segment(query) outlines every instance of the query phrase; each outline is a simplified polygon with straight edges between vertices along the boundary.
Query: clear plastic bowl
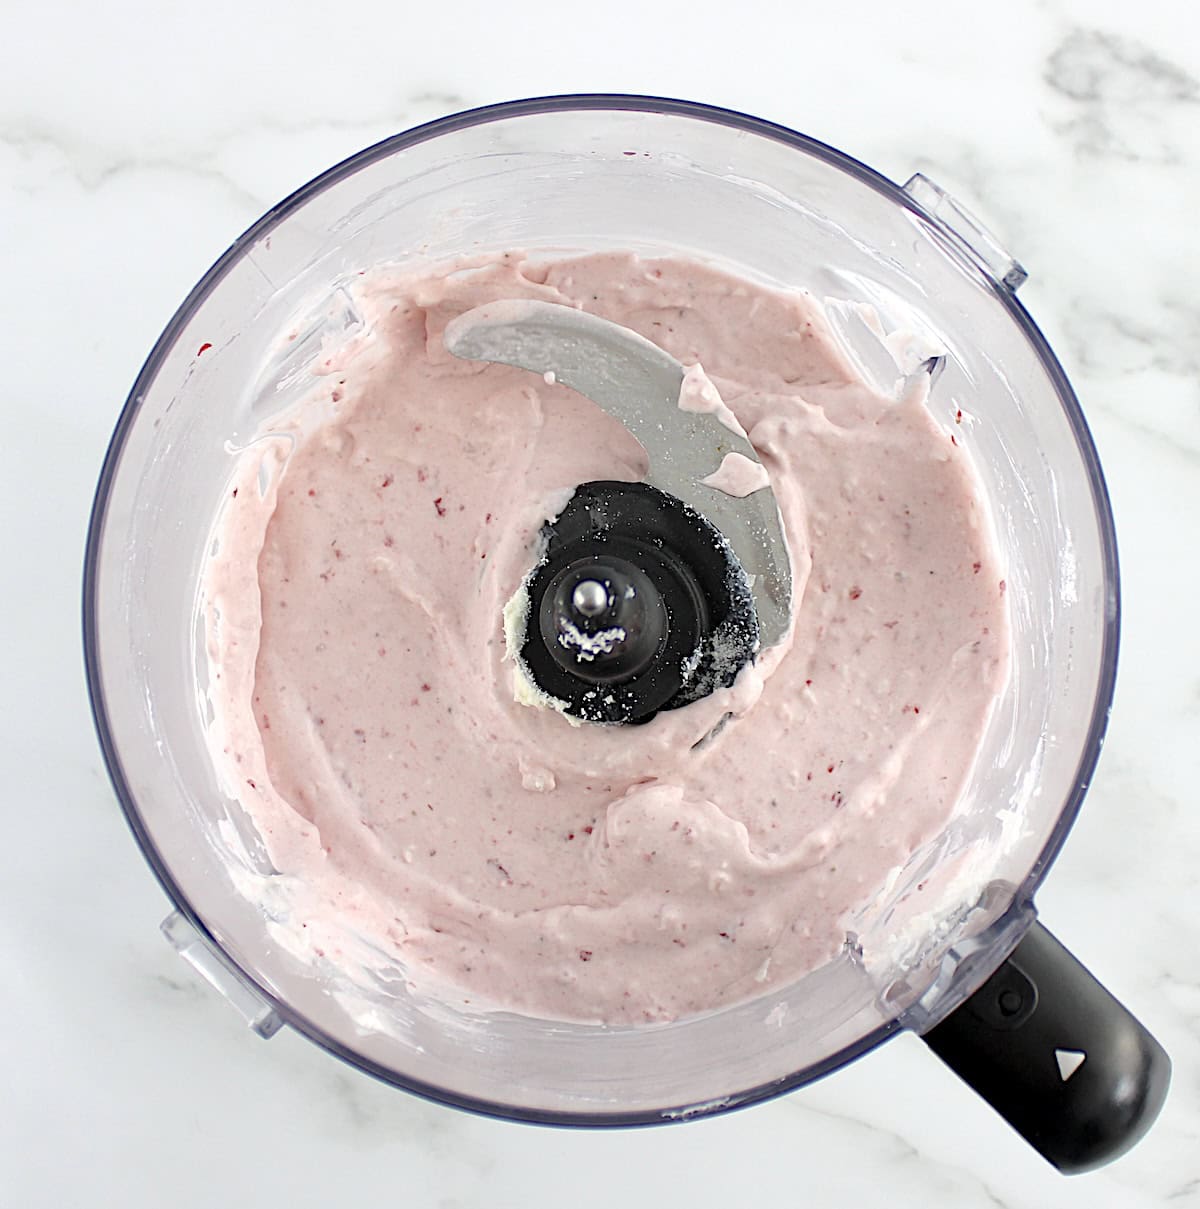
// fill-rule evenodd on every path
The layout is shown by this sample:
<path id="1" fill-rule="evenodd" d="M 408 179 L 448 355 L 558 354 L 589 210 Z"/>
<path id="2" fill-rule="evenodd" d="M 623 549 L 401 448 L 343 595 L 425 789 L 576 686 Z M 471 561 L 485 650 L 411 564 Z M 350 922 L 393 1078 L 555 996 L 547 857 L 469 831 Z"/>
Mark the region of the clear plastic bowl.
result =
<path id="1" fill-rule="evenodd" d="M 902 189 L 835 150 L 767 122 L 699 105 L 644 98 L 587 96 L 530 100 L 460 114 L 400 135 L 353 157 L 295 193 L 247 231 L 196 286 L 154 347 L 120 418 L 97 491 L 85 567 L 85 644 L 90 692 L 108 769 L 138 841 L 178 911 L 172 929 L 189 933 L 216 981 L 232 982 L 265 1033 L 281 1021 L 373 1076 L 448 1103 L 520 1119 L 588 1124 L 656 1122 L 744 1104 L 816 1078 L 906 1027 L 927 1030 L 976 989 L 1017 943 L 1033 919 L 1031 896 L 1070 827 L 1094 768 L 1112 694 L 1118 634 L 1117 570 L 1112 519 L 1094 447 L 1065 374 L 1014 294 L 1024 274 L 948 197 L 919 177 Z M 934 335 L 947 353 L 930 405 L 948 427 L 960 405 L 973 419 L 959 431 L 986 489 L 1005 563 L 1014 637 L 1012 682 L 996 711 L 964 802 L 944 834 L 917 856 L 859 922 L 867 964 L 853 946 L 828 967 L 760 999 L 664 1027 L 589 1028 L 504 1014 L 469 1017 L 414 1001 L 396 978 L 365 992 L 293 960 L 272 940 L 263 911 L 234 887 L 235 875 L 270 878 L 271 869 L 239 811 L 220 791 L 205 741 L 205 666 L 196 592 L 233 454 L 304 382 L 304 362 L 331 328 L 354 320 L 336 301 L 343 282 L 375 263 L 515 248 L 691 250 L 755 277 L 877 307 L 886 325 Z M 312 323 L 284 362 L 276 354 L 280 331 L 309 315 Z"/>

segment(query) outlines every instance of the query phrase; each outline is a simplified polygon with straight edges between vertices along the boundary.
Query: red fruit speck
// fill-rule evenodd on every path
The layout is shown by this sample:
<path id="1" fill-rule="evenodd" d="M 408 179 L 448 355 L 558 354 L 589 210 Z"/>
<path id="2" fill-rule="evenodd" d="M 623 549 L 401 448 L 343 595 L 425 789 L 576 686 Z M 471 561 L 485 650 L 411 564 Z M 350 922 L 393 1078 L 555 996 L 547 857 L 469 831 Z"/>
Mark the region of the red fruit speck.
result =
<path id="1" fill-rule="evenodd" d="M 831 764 L 827 766 L 827 772 L 831 774 L 835 771 L 835 764 Z"/>
<path id="2" fill-rule="evenodd" d="M 589 835 L 593 834 L 594 829 L 592 825 L 586 825 L 583 829 L 585 834 Z"/>
<path id="3" fill-rule="evenodd" d="M 443 504 L 443 497 L 438 497 L 433 501 L 438 517 L 444 517 L 447 511 Z"/>
<path id="4" fill-rule="evenodd" d="M 862 591 L 860 587 L 854 586 L 849 591 L 849 599 L 856 600 L 860 598 L 862 594 Z"/>
<path id="5" fill-rule="evenodd" d="M 977 574 L 980 572 L 982 565 L 981 561 L 975 561 L 972 565 L 973 572 Z"/>
<path id="6" fill-rule="evenodd" d="M 957 441 L 955 436 L 952 433 L 950 436 L 950 440 L 953 445 L 957 446 Z"/>
<path id="7" fill-rule="evenodd" d="M 999 590 L 1001 594 L 1005 593 L 1007 588 L 1006 580 L 1000 580 L 999 583 Z"/>
<path id="8" fill-rule="evenodd" d="M 316 493 L 315 489 L 310 488 L 306 494 L 310 497 L 315 497 Z"/>
<path id="9" fill-rule="evenodd" d="M 197 353 L 197 357 L 201 355 L 208 350 L 212 348 L 211 342 L 205 342 L 200 345 Z"/>
<path id="10" fill-rule="evenodd" d="M 584 962 L 590 961 L 594 953 L 590 950 L 582 949 L 579 952 L 579 959 Z"/>
<path id="11" fill-rule="evenodd" d="M 256 783 L 254 780 L 247 778 L 247 784 L 253 789 L 257 789 Z"/>
<path id="12" fill-rule="evenodd" d="M 957 409 L 955 419 L 956 423 L 961 423 L 963 419 L 963 413 L 961 409 Z"/>
<path id="13" fill-rule="evenodd" d="M 381 483 L 381 489 L 384 489 L 390 486 L 394 480 L 392 474 L 387 474 Z"/>
<path id="14" fill-rule="evenodd" d="M 421 692 L 431 692 L 431 685 L 428 683 L 421 683 Z"/>
<path id="15" fill-rule="evenodd" d="M 492 513 L 488 512 L 485 517 L 485 524 L 490 524 L 492 519 Z"/>
<path id="16" fill-rule="evenodd" d="M 384 548 L 390 548 L 394 546 L 394 538 L 389 535 L 385 535 L 383 541 Z"/>

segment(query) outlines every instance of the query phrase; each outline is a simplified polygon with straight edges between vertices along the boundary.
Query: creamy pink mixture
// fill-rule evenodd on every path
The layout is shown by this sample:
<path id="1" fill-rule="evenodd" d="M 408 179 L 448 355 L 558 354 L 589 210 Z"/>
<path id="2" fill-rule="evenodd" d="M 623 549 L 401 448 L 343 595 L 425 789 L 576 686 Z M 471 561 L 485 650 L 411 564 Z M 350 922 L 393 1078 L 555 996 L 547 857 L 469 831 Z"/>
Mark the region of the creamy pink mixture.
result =
<path id="1" fill-rule="evenodd" d="M 215 748 L 278 869 L 308 889 L 299 929 L 336 919 L 394 956 L 414 983 L 450 1001 L 575 1021 L 664 1021 L 744 999 L 815 969 L 842 949 L 849 922 L 902 862 L 945 827 L 968 775 L 992 704 L 1006 677 L 1009 640 L 1003 581 L 968 458 L 925 409 L 923 379 L 889 400 L 859 382 L 809 295 L 769 289 L 700 263 L 609 254 L 536 263 L 517 253 L 416 275 L 381 269 L 357 280 L 366 331 L 329 353 L 313 400 L 244 455 L 218 528 L 220 544 L 206 574 Z M 684 405 L 731 409 L 762 458 L 782 511 L 794 575 L 794 630 L 727 689 L 637 728 L 576 724 L 556 711 L 518 701 L 518 669 L 506 655 L 503 610 L 532 567 L 540 528 L 581 481 L 641 477 L 643 450 L 617 421 L 571 390 L 520 370 L 450 358 L 440 336 L 452 315 L 506 297 L 573 303 L 632 328 L 692 366 Z M 735 464 L 719 472 L 728 491 L 755 490 L 755 470 Z M 260 491 L 262 462 L 283 469 Z"/>

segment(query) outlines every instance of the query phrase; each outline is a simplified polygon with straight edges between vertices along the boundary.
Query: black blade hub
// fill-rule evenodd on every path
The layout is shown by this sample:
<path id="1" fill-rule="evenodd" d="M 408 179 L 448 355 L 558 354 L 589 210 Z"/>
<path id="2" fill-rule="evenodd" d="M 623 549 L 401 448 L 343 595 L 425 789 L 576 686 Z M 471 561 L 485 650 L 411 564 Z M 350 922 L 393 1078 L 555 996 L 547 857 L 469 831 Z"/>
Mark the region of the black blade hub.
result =
<path id="1" fill-rule="evenodd" d="M 521 657 L 541 691 L 565 703 L 568 713 L 591 722 L 648 722 L 659 710 L 680 707 L 732 682 L 739 669 L 752 658 L 758 644 L 757 621 L 748 584 L 726 540 L 703 516 L 671 495 L 641 483 L 601 481 L 581 484 L 558 518 L 546 526 L 547 552 L 528 582 L 531 605 Z"/>

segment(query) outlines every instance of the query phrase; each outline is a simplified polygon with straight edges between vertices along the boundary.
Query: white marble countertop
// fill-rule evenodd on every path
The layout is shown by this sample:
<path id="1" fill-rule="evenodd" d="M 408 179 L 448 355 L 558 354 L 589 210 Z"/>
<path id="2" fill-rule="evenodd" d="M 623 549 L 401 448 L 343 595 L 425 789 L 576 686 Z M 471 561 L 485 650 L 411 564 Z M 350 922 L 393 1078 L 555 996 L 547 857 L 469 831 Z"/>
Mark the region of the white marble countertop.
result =
<path id="1" fill-rule="evenodd" d="M 1177 0 L 1018 0 L 1002 5 L 861 3 L 808 15 L 803 5 L 740 4 L 732 20 L 683 3 L 452 5 L 427 10 L 360 0 L 351 19 L 312 1 L 186 6 L 131 0 L 88 6 L 51 2 L 8 9 L 0 90 L 0 261 L 5 273 L 1 600 L 6 635 L 0 744 L 8 841 L 0 849 L 1 1002 L 0 1203 L 6 1207 L 414 1204 L 437 1209 L 769 1205 L 1200 1207 L 1200 742 L 1200 559 L 1200 242 L 1200 44 L 1194 15 Z M 77 625 L 83 535 L 100 458 L 126 392 L 160 328 L 207 265 L 267 206 L 332 162 L 385 135 L 453 109 L 522 95 L 589 90 L 674 94 L 748 110 L 823 138 L 900 180 L 919 168 L 985 214 L 1032 273 L 1021 294 L 1074 378 L 1109 476 L 1122 552 L 1125 603 L 1122 665 L 1109 740 L 1082 816 L 1038 903 L 1053 928 L 1154 1030 L 1175 1059 L 1175 1085 L 1158 1126 L 1131 1155 L 1092 1177 L 1060 1178 L 909 1035 L 813 1087 L 752 1110 L 671 1128 L 607 1133 L 552 1131 L 473 1118 L 374 1084 L 290 1034 L 262 1043 L 170 951 L 156 928 L 168 905 L 136 850 L 104 774 L 85 699 Z"/>

